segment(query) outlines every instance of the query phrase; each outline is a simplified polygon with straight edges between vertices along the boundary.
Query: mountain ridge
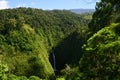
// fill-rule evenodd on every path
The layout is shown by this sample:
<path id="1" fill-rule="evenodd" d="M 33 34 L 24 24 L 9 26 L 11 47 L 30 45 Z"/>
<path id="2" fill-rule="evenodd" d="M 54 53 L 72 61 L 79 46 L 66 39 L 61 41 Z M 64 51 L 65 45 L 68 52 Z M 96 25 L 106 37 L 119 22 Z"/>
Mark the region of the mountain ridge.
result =
<path id="1" fill-rule="evenodd" d="M 80 14 L 86 13 L 93 12 L 96 10 L 94 9 L 70 9 L 70 11 L 75 13 Z"/>

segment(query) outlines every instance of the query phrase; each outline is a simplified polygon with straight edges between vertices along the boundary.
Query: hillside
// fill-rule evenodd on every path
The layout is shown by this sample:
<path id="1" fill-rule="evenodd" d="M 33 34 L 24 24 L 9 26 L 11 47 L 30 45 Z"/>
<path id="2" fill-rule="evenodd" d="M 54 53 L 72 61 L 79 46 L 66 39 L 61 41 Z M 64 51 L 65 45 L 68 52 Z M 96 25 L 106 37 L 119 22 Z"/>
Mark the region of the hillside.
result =
<path id="1" fill-rule="evenodd" d="M 95 5 L 96 10 L 93 14 L 92 19 L 89 24 L 88 26 L 90 31 L 89 38 L 88 37 L 86 42 L 85 40 L 85 44 L 82 47 L 82 55 L 79 61 L 79 65 L 76 67 L 72 68 L 71 66 L 67 65 L 66 64 L 66 68 L 62 70 L 62 73 L 65 78 L 65 79 L 70 80 L 119 80 L 120 78 L 120 57 L 120 18 L 120 1 L 112 0 L 114 1 L 108 0 L 101 0 L 100 2 L 96 3 L 96 7 Z"/>
<path id="2" fill-rule="evenodd" d="M 39 9 L 29 8 L 18 8 L 16 9 L 12 9 L 0 10 L 0 57 L 1 62 L 8 65 L 9 69 L 9 73 L 12 74 L 20 76 L 24 76 L 28 77 L 33 76 L 37 76 L 43 79 L 53 79 L 55 76 L 52 66 L 51 67 L 52 61 L 50 64 L 49 59 L 53 58 L 50 55 L 52 50 L 55 49 L 55 55 L 57 55 L 56 49 L 57 50 L 61 49 L 58 47 L 57 46 L 65 42 L 66 44 L 66 39 L 64 42 L 64 39 L 70 38 L 68 37 L 74 33 L 77 33 L 76 37 L 77 39 L 77 36 L 81 36 L 83 32 L 85 35 L 85 31 L 87 31 L 87 25 L 90 21 L 90 19 L 88 18 L 86 18 L 92 15 L 86 15 L 86 17 L 85 16 L 77 14 L 67 11 L 63 10 L 63 11 L 56 10 L 50 11 L 44 11 Z M 66 58 L 60 63 L 58 63 L 56 64 L 63 66 L 61 67 L 57 66 L 58 69 L 64 68 L 65 64 L 64 61 L 65 63 Z M 71 57 L 73 60 L 74 64 L 78 63 L 79 59 L 79 58 L 76 60 L 73 59 L 75 57 Z M 83 41 L 80 42 L 76 42 L 76 44 L 81 43 L 79 44 L 83 44 Z M 78 52 L 81 45 L 75 48 L 79 49 L 76 51 Z M 69 47 L 69 45 L 63 45 L 63 47 Z M 72 55 L 75 53 L 73 52 L 69 53 Z M 72 38 L 71 36 L 71 40 L 73 39 L 74 41 L 74 37 Z M 62 56 L 55 56 L 59 58 Z M 62 53 L 59 55 L 63 55 L 64 54 Z M 68 60 L 66 62 L 67 63 L 69 64 Z M 68 55 L 68 53 L 63 53 L 66 54 Z M 81 55 L 79 54 L 78 54 L 79 56 Z M 73 65 L 72 62 L 71 65 Z"/>
<path id="3" fill-rule="evenodd" d="M 47 10 L 45 11 L 40 9 L 30 8 L 18 8 L 12 9 L 0 10 L 0 80 L 119 80 L 120 78 L 120 0 L 102 0 L 96 3 L 95 12 L 93 13 L 77 14 L 68 10 Z"/>
<path id="4" fill-rule="evenodd" d="M 81 75 L 81 78 L 84 79 L 104 79 L 104 80 L 108 79 L 108 80 L 110 79 L 115 80 L 113 79 L 119 80 L 120 76 L 119 77 L 120 73 L 120 69 L 119 65 L 120 61 L 120 31 L 119 33 L 120 29 L 120 24 L 112 24 L 102 29 L 95 34 L 87 40 L 87 44 L 86 44 L 83 46 L 85 50 L 85 53 L 81 59 L 79 65 L 79 69 L 82 75 Z M 84 75 L 88 76 L 87 77 L 83 76 Z M 86 72 L 87 71 L 89 72 Z"/>

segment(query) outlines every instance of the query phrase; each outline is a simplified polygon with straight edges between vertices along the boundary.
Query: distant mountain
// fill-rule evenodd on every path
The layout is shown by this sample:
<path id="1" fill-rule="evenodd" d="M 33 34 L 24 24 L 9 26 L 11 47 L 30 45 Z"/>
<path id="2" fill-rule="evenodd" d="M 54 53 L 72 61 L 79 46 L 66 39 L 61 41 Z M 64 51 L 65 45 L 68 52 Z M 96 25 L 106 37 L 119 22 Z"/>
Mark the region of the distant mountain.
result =
<path id="1" fill-rule="evenodd" d="M 90 12 L 94 12 L 96 10 L 94 9 L 70 9 L 70 11 L 78 14 L 86 13 Z"/>

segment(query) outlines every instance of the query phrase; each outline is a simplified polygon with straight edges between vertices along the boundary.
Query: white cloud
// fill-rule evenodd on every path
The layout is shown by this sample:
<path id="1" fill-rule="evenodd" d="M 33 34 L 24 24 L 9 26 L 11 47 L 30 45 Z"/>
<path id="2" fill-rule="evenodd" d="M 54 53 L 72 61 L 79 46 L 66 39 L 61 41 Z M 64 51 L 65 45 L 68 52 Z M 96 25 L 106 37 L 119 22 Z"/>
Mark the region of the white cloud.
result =
<path id="1" fill-rule="evenodd" d="M 17 7 L 27 7 L 31 6 L 35 4 L 34 2 L 29 3 L 31 4 L 21 3 L 16 6 Z"/>
<path id="2" fill-rule="evenodd" d="M 36 3 L 32 2 L 31 5 L 34 5 Z"/>
<path id="3" fill-rule="evenodd" d="M 5 9 L 9 8 L 8 1 L 6 0 L 0 0 L 0 9 Z"/>
<path id="4" fill-rule="evenodd" d="M 17 7 L 26 7 L 28 5 L 24 3 L 22 4 L 18 4 Z"/>

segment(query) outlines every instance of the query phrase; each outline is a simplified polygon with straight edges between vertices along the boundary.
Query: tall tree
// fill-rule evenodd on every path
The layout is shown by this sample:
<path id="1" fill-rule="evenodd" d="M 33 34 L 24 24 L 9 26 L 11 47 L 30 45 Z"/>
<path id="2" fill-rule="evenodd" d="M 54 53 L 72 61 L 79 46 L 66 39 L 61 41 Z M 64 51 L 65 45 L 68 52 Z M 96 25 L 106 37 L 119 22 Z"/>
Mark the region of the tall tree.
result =
<path id="1" fill-rule="evenodd" d="M 93 14 L 93 18 L 91 22 L 89 23 L 89 27 L 91 31 L 91 32 L 95 33 L 96 32 L 107 25 L 108 25 L 112 22 L 116 22 L 120 21 L 118 17 L 119 16 L 115 16 L 119 14 L 120 8 L 120 1 L 118 0 L 101 0 L 101 1 L 96 3 L 95 9 L 96 9 L 95 13 Z"/>

